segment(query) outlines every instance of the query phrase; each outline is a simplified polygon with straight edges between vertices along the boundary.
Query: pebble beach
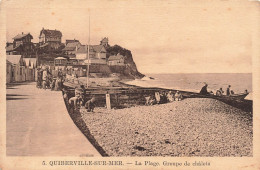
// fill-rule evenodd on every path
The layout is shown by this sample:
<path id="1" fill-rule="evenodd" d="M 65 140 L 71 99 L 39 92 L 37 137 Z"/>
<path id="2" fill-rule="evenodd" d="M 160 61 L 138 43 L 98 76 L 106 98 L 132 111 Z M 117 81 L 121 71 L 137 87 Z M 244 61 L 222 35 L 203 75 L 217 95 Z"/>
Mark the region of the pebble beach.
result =
<path id="1" fill-rule="evenodd" d="M 113 109 L 109 110 L 104 108 L 95 108 L 94 113 L 87 112 L 83 109 L 80 110 L 80 115 L 87 128 L 96 141 L 109 156 L 160 156 L 193 157 L 191 156 L 211 157 L 215 156 L 220 157 L 230 157 L 253 156 L 253 124 L 251 112 L 246 112 L 216 100 L 207 98 L 188 98 L 181 101 L 164 104 L 149 106 L 137 106 L 129 108 L 119 109 Z"/>

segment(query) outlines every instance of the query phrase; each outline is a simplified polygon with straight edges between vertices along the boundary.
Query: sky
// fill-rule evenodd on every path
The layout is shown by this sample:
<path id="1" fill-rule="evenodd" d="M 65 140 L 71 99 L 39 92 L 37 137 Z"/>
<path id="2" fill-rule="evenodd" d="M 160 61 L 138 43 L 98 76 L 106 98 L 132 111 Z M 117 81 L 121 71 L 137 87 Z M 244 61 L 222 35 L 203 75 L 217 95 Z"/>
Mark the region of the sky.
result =
<path id="1" fill-rule="evenodd" d="M 13 37 L 22 32 L 32 34 L 34 43 L 39 41 L 39 34 L 42 28 L 49 29 L 56 29 L 61 31 L 63 35 L 62 42 L 68 39 L 78 39 L 83 44 L 88 43 L 89 25 L 89 15 L 90 17 L 90 40 L 91 44 L 98 44 L 102 37 L 108 37 L 110 46 L 117 44 L 127 49 L 131 50 L 134 60 L 140 72 L 145 73 L 248 73 L 252 72 L 252 31 L 255 27 L 254 18 L 255 11 L 259 9 L 254 2 L 248 1 L 205 0 L 191 1 L 157 1 L 153 0 L 149 1 L 127 1 L 117 0 L 95 1 L 88 1 L 76 0 L 72 1 L 58 0 L 35 1 L 23 0 L 22 2 L 10 0 L 6 4 L 6 17 L 7 41 L 11 42 Z"/>

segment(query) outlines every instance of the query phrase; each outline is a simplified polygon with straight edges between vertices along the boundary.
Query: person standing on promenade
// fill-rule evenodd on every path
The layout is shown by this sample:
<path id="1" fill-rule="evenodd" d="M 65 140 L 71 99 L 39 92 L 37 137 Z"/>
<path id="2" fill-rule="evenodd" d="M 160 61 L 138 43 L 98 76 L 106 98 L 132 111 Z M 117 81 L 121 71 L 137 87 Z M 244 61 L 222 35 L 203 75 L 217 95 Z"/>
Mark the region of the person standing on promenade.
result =
<path id="1" fill-rule="evenodd" d="M 45 67 L 42 75 L 43 85 L 43 89 L 47 90 L 46 89 L 46 85 L 47 81 L 48 76 L 47 78 L 48 74 L 47 70 Z"/>
<path id="2" fill-rule="evenodd" d="M 42 88 L 42 71 L 39 67 L 37 70 L 37 88 Z"/>

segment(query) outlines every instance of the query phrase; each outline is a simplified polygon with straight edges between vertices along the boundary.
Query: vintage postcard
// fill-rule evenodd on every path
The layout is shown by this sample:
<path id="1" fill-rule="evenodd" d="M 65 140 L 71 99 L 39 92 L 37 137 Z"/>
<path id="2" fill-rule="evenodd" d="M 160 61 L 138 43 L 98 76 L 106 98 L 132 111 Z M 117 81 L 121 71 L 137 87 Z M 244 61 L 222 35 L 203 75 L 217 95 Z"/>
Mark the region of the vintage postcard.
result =
<path id="1" fill-rule="evenodd" d="M 0 4 L 0 31 L 1 35 L 0 72 L 1 87 L 0 100 L 1 129 L 0 170 L 23 169 L 169 169 L 260 169 L 260 155 L 259 140 L 260 124 L 259 120 L 260 50 L 260 2 L 243 0 L 222 0 L 176 1 L 170 0 L 160 1 L 103 0 L 99 1 L 89 0 L 2 0 Z"/>

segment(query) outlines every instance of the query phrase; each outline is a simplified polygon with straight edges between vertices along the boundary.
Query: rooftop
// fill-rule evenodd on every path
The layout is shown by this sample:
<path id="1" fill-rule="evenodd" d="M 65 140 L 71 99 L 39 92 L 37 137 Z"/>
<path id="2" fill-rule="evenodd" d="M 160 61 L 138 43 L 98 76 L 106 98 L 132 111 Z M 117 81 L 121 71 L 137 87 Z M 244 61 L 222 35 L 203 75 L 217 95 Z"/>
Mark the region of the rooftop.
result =
<path id="1" fill-rule="evenodd" d="M 102 48 L 106 53 L 106 51 L 103 45 L 90 45 L 90 52 L 98 52 L 98 53 L 102 51 Z M 82 45 L 78 48 L 77 53 L 87 53 L 88 51 L 88 45 Z"/>
<path id="2" fill-rule="evenodd" d="M 82 45 L 78 42 L 72 42 L 68 43 L 64 49 L 61 50 L 67 51 L 71 51 L 75 50 L 75 49 L 77 45 Z"/>
<path id="3" fill-rule="evenodd" d="M 123 56 L 119 54 L 111 56 L 107 59 L 110 61 L 117 60 L 124 59 L 124 56 Z"/>
<path id="4" fill-rule="evenodd" d="M 19 64 L 19 63 L 21 59 L 21 55 L 6 55 L 6 61 L 7 59 L 10 63 L 15 64 Z"/>
<path id="5" fill-rule="evenodd" d="M 33 39 L 32 35 L 29 33 L 25 34 L 24 33 L 16 35 L 13 39 L 16 40 L 21 39 L 27 36 L 28 34 L 31 38 L 32 39 Z"/>
<path id="6" fill-rule="evenodd" d="M 58 30 L 53 30 L 45 29 L 43 28 L 40 33 L 40 36 L 43 32 L 46 36 L 55 37 L 62 37 L 62 33 Z"/>

